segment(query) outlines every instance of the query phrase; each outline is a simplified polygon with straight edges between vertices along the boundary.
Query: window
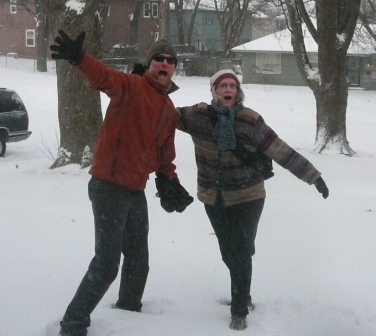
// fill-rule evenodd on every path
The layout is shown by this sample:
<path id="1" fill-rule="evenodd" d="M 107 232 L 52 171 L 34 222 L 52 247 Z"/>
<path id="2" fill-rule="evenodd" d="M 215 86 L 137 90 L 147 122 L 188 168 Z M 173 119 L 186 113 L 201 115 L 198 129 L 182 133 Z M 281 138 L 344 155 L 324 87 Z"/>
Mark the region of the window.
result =
<path id="1" fill-rule="evenodd" d="M 146 18 L 150 18 L 151 14 L 150 13 L 150 2 L 145 2 L 144 7 L 144 17 Z"/>
<path id="2" fill-rule="evenodd" d="M 147 18 L 151 18 L 149 17 L 155 18 L 159 18 L 159 7 L 157 2 L 145 2 L 144 5 L 144 17 Z"/>
<path id="3" fill-rule="evenodd" d="M 10 13 L 12 14 L 16 14 L 17 12 L 17 0 L 10 0 Z"/>
<path id="4" fill-rule="evenodd" d="M 206 15 L 203 15 L 203 24 L 206 25 L 213 25 L 214 21 L 213 18 L 214 17 L 210 14 Z"/>
<path id="5" fill-rule="evenodd" d="M 0 113 L 4 113 L 14 111 L 24 111 L 26 110 L 23 104 L 21 99 L 15 92 L 3 90 L 0 90 Z M 8 119 L 11 123 L 12 119 L 12 118 Z"/>
<path id="6" fill-rule="evenodd" d="M 26 47 L 35 47 L 35 30 L 29 29 L 27 30 L 26 31 Z"/>
<path id="7" fill-rule="evenodd" d="M 157 18 L 159 17 L 158 12 L 158 3 L 152 3 L 152 16 L 153 18 Z"/>
<path id="8" fill-rule="evenodd" d="M 256 66 L 255 73 L 270 74 L 281 74 L 281 54 L 273 53 L 256 53 Z"/>

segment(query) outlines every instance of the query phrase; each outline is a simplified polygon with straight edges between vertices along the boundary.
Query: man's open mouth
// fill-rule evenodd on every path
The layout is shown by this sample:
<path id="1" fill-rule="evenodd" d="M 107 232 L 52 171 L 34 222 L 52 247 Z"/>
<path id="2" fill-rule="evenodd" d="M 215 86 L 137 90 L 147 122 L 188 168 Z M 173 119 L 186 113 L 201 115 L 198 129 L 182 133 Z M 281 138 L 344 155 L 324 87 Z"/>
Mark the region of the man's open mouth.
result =
<path id="1" fill-rule="evenodd" d="M 158 75 L 165 76 L 167 76 L 167 71 L 162 70 L 160 71 L 159 71 Z"/>
<path id="2" fill-rule="evenodd" d="M 226 100 L 230 100 L 233 98 L 230 96 L 224 96 L 224 99 Z"/>

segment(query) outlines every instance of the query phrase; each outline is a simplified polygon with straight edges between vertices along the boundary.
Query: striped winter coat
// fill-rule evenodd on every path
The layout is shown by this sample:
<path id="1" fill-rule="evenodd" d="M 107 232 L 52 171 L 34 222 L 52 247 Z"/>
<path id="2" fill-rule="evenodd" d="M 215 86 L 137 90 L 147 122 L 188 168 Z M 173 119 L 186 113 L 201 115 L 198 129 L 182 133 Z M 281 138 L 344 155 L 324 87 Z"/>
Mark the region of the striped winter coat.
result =
<path id="1" fill-rule="evenodd" d="M 214 205 L 218 190 L 221 190 L 225 207 L 266 197 L 263 177 L 242 163 L 230 150 L 218 151 L 217 146 L 212 136 L 214 128 L 208 116 L 208 110 L 199 109 L 195 106 L 178 108 L 178 129 L 191 135 L 194 144 L 196 161 L 198 172 L 198 199 L 206 204 Z M 249 150 L 254 151 L 258 150 L 263 152 L 277 163 L 303 181 L 312 184 L 320 177 L 321 173 L 305 158 L 284 142 L 264 121 L 258 113 L 248 108 L 244 108 L 235 115 L 235 129 L 236 135 Z"/>

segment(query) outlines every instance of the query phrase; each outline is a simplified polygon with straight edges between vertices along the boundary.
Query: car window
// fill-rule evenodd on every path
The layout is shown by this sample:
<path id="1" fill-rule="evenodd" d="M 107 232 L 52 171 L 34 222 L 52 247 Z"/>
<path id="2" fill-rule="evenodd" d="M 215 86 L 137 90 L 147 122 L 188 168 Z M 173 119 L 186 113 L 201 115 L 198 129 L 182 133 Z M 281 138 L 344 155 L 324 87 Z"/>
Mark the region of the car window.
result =
<path id="1" fill-rule="evenodd" d="M 9 91 L 0 90 L 0 113 L 8 112 L 13 111 L 25 111 L 25 108 L 20 97 L 15 92 Z"/>

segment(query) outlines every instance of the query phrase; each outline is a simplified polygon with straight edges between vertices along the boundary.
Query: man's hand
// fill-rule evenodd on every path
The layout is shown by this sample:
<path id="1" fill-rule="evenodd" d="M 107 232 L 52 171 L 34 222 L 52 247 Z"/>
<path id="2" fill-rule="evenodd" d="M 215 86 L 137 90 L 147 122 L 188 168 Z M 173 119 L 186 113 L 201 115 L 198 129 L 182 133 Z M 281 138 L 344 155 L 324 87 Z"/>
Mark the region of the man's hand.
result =
<path id="1" fill-rule="evenodd" d="M 314 183 L 315 186 L 319 193 L 321 193 L 324 199 L 326 199 L 329 195 L 329 191 L 326 185 L 326 184 L 322 178 L 323 177 L 319 177 Z"/>
<path id="2" fill-rule="evenodd" d="M 208 104 L 204 102 L 199 103 L 197 105 L 197 109 L 201 111 L 206 111 L 208 108 Z"/>
<path id="3" fill-rule="evenodd" d="M 188 205 L 192 203 L 194 199 L 189 194 L 179 181 L 162 175 L 158 175 L 155 180 L 160 200 L 161 205 L 164 210 L 170 213 L 174 211 L 181 213 L 185 210 Z"/>
<path id="4" fill-rule="evenodd" d="M 176 212 L 180 213 L 184 211 L 188 205 L 190 205 L 193 201 L 194 200 L 192 196 L 190 196 L 186 189 L 177 181 L 175 181 L 176 193 L 177 193 Z"/>
<path id="5" fill-rule="evenodd" d="M 172 179 L 164 176 L 157 176 L 155 180 L 156 186 L 160 200 L 160 203 L 162 207 L 165 211 L 170 213 L 176 210 L 177 200 L 176 196 L 176 192 L 174 183 Z"/>
<path id="6" fill-rule="evenodd" d="M 58 30 L 60 36 L 55 37 L 55 45 L 50 45 L 50 50 L 56 53 L 52 53 L 52 59 L 58 60 L 62 59 L 67 60 L 73 65 L 77 65 L 81 63 L 84 57 L 83 45 L 86 35 L 83 31 L 79 33 L 78 37 L 74 40 L 69 37 L 63 30 Z"/>

